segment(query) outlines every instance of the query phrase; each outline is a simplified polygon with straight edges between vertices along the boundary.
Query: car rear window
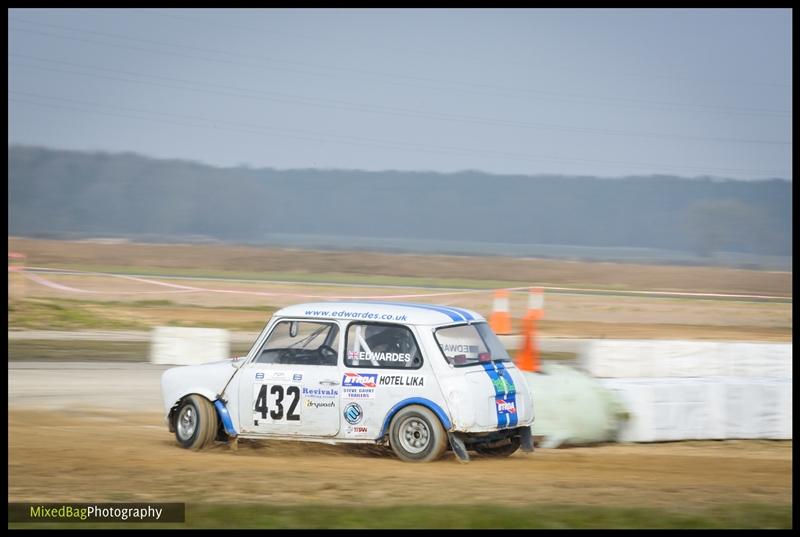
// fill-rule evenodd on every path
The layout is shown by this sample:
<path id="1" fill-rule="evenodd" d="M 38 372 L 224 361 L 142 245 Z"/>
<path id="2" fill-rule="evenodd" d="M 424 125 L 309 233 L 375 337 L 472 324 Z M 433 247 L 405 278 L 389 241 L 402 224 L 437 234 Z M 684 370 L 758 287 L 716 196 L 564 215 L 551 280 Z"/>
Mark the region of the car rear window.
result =
<path id="1" fill-rule="evenodd" d="M 467 366 L 494 361 L 512 361 L 501 342 L 490 328 L 486 322 L 445 327 L 437 329 L 434 334 L 439 347 L 448 363 L 457 367 Z"/>

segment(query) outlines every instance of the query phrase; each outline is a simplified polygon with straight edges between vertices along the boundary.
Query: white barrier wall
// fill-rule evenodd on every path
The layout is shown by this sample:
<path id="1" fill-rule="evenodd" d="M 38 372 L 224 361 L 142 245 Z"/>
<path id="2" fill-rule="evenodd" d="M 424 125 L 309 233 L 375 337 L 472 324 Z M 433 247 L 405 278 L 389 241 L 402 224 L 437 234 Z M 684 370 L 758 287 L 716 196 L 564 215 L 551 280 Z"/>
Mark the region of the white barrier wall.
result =
<path id="1" fill-rule="evenodd" d="M 630 413 L 630 419 L 622 425 L 618 438 L 622 441 L 644 442 L 693 439 L 792 439 L 792 343 L 780 344 L 737 342 L 715 342 L 672 340 L 595 340 L 588 343 L 579 360 L 581 367 L 618 395 Z"/>
<path id="2" fill-rule="evenodd" d="M 726 379 L 723 417 L 725 426 L 726 438 L 747 438 L 792 439 L 792 382 L 773 379 Z"/>
<path id="3" fill-rule="evenodd" d="M 721 377 L 763 377 L 792 379 L 792 343 L 782 344 L 736 342 L 714 342 L 671 340 L 595 340 L 587 343 L 580 357 L 581 368 L 594 377 L 603 378 Z"/>
<path id="4" fill-rule="evenodd" d="M 230 339 L 228 331 L 223 329 L 171 327 L 155 327 L 151 335 L 151 347 L 150 362 L 156 364 L 189 365 L 205 363 L 223 360 L 230 358 Z"/>
<path id="5" fill-rule="evenodd" d="M 646 442 L 677 440 L 738 439 L 758 438 L 769 439 L 792 439 L 792 384 L 790 380 L 769 378 L 727 378 L 665 378 L 599 379 L 602 385 L 614 391 L 629 411 L 630 419 L 623 423 L 617 437 L 619 441 Z"/>

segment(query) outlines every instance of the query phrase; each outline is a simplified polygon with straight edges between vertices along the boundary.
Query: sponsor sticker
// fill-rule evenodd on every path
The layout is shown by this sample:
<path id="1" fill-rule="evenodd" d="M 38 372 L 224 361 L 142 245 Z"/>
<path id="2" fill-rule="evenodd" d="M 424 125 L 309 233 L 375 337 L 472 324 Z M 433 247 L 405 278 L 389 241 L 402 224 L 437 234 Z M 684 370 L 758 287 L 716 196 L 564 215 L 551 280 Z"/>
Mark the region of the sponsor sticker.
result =
<path id="1" fill-rule="evenodd" d="M 343 415 L 348 424 L 354 425 L 359 424 L 363 417 L 363 411 L 360 405 L 356 403 L 350 403 L 344 408 Z"/>
<path id="2" fill-rule="evenodd" d="M 363 374 L 351 372 L 345 372 L 342 381 L 342 389 L 344 397 L 352 399 L 359 399 L 374 398 L 375 394 L 375 388 L 377 384 L 378 373 L 369 373 Z"/>
<path id="3" fill-rule="evenodd" d="M 516 406 L 514 401 L 507 401 L 503 399 L 496 399 L 496 404 L 498 413 L 503 414 L 516 414 Z"/>
<path id="4" fill-rule="evenodd" d="M 302 392 L 303 396 L 307 398 L 309 397 L 314 398 L 333 398 L 338 397 L 340 391 L 336 388 L 315 388 L 303 387 Z"/>
<path id="5" fill-rule="evenodd" d="M 424 386 L 425 377 L 421 376 L 386 375 L 381 375 L 378 381 L 378 385 L 399 386 Z"/>
<path id="6" fill-rule="evenodd" d="M 502 376 L 498 376 L 497 378 L 492 380 L 492 382 L 497 393 L 504 393 L 511 394 L 516 393 L 515 387 L 510 383 Z"/>
<path id="7" fill-rule="evenodd" d="M 448 352 L 460 353 L 473 354 L 477 354 L 479 351 L 479 347 L 475 345 L 457 344 L 444 344 L 440 347 L 442 347 L 443 351 Z"/>
<path id="8" fill-rule="evenodd" d="M 371 388 L 343 388 L 343 397 L 349 399 L 371 399 L 375 397 L 375 389 Z"/>
<path id="9" fill-rule="evenodd" d="M 413 356 L 409 353 L 382 352 L 348 351 L 348 358 L 352 361 L 356 360 L 361 361 L 395 362 L 410 362 Z"/>
<path id="10" fill-rule="evenodd" d="M 357 426 L 348 426 L 346 429 L 346 434 L 351 435 L 357 436 L 366 435 L 368 432 L 368 428 L 364 426 L 360 426 L 356 425 Z"/>
<path id="11" fill-rule="evenodd" d="M 333 401 L 321 402 L 310 399 L 305 399 L 305 406 L 308 408 L 332 408 L 336 406 L 335 402 Z"/>
<path id="12" fill-rule="evenodd" d="M 307 316 L 318 317 L 334 317 L 341 318 L 368 319 L 373 319 L 403 321 L 407 319 L 406 314 L 398 315 L 382 313 L 346 311 L 347 310 L 337 311 L 306 310 L 305 313 Z"/>
<path id="13" fill-rule="evenodd" d="M 255 375 L 255 380 L 265 380 L 263 379 L 285 382 L 300 382 L 302 379 L 302 374 L 283 371 L 257 371 Z"/>
<path id="14" fill-rule="evenodd" d="M 364 374 L 351 372 L 345 372 L 342 381 L 342 387 L 361 387 L 374 388 L 377 382 L 378 374 L 368 373 Z"/>

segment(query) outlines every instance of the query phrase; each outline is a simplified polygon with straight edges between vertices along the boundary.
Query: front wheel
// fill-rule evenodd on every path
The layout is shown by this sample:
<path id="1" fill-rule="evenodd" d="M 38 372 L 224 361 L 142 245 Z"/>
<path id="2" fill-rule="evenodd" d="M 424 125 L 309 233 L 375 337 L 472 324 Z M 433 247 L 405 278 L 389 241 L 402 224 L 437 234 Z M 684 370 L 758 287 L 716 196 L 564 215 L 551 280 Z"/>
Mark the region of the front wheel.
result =
<path id="1" fill-rule="evenodd" d="M 211 444 L 217 435 L 218 429 L 218 424 L 216 412 L 212 404 L 202 396 L 192 395 L 183 400 L 177 412 L 175 420 L 175 433 L 178 443 L 185 448 L 195 450 L 201 449 Z"/>
<path id="2" fill-rule="evenodd" d="M 407 462 L 427 462 L 439 459 L 447 448 L 448 442 L 446 433 L 437 416 L 430 410 L 424 407 L 416 405 L 411 405 L 400 410 L 392 420 L 389 431 L 389 440 L 391 448 L 400 459 Z"/>
<path id="3" fill-rule="evenodd" d="M 520 437 L 514 437 L 509 439 L 509 443 L 492 446 L 476 446 L 475 451 L 481 455 L 495 457 L 506 457 L 510 456 L 518 450 L 521 444 Z"/>

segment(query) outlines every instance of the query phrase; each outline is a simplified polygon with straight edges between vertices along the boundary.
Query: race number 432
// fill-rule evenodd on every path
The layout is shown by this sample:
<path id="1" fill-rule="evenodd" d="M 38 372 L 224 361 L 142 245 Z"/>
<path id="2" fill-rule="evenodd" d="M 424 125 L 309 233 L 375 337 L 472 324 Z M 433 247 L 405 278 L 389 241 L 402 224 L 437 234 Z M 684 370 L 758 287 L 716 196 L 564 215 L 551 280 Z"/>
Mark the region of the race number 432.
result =
<path id="1" fill-rule="evenodd" d="M 300 421 L 300 415 L 296 412 L 300 398 L 300 389 L 297 385 L 266 384 L 256 385 L 254 387 L 255 402 L 254 411 L 256 420 L 262 420 L 279 421 L 284 420 L 288 422 L 296 421 Z"/>

